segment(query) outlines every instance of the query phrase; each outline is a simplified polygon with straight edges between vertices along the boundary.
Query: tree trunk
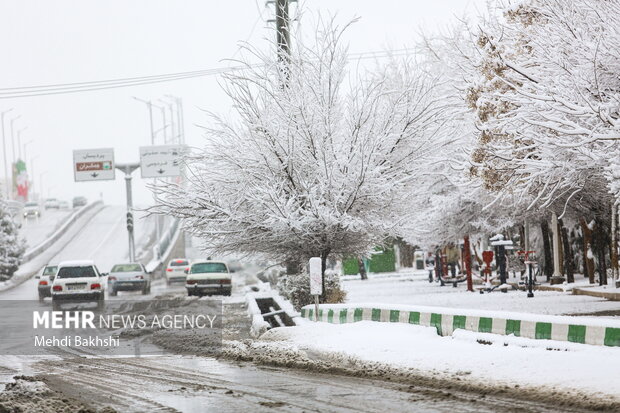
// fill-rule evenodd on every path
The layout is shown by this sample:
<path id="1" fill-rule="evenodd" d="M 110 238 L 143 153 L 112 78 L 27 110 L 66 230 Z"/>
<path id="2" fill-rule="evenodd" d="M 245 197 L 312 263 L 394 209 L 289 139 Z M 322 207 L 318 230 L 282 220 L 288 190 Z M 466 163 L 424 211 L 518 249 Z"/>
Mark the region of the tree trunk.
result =
<path id="1" fill-rule="evenodd" d="M 553 258 L 551 245 L 550 238 L 550 233 L 548 223 L 546 219 L 541 222 L 541 228 L 543 241 L 544 261 L 544 273 L 547 278 L 547 281 L 549 281 L 553 273 Z"/>
<path id="2" fill-rule="evenodd" d="M 471 253 L 469 236 L 467 234 L 464 238 L 463 252 L 463 256 L 464 266 L 467 278 L 467 291 L 474 292 L 473 286 L 471 262 Z"/>
<path id="3" fill-rule="evenodd" d="M 526 242 L 525 238 L 526 236 L 525 225 L 520 225 L 519 228 L 519 237 L 520 243 L 519 241 L 520 250 L 522 251 L 526 251 Z M 525 274 L 525 266 L 522 266 L 520 271 L 521 275 L 522 280 Z"/>
<path id="4" fill-rule="evenodd" d="M 580 218 L 580 223 L 582 228 L 583 236 L 583 247 L 584 269 L 586 273 L 583 275 L 588 277 L 590 285 L 595 283 L 594 275 L 594 262 L 592 258 L 590 258 L 588 252 L 591 251 L 592 243 L 592 232 L 584 218 Z"/>
<path id="5" fill-rule="evenodd" d="M 558 218 L 557 224 L 556 233 L 559 239 L 558 245 L 559 263 L 559 272 L 564 276 L 566 275 L 566 271 L 564 262 L 565 258 L 564 257 L 565 255 L 564 250 L 566 249 L 564 245 L 563 240 L 562 230 L 563 226 L 560 220 Z"/>
<path id="6" fill-rule="evenodd" d="M 358 271 L 361 277 L 361 280 L 366 280 L 368 279 L 365 266 L 362 258 L 358 258 Z"/>
<path id="7" fill-rule="evenodd" d="M 617 221 L 618 217 L 617 212 L 617 205 L 613 204 L 612 207 L 612 219 L 611 236 L 610 251 L 610 255 L 612 274 L 612 285 L 618 278 L 618 270 L 619 272 L 618 263 L 618 253 L 617 230 Z"/>
<path id="8" fill-rule="evenodd" d="M 598 262 L 597 268 L 599 273 L 599 285 L 607 285 L 607 271 L 606 258 L 605 254 L 606 248 L 609 244 L 607 239 L 607 235 L 603 224 L 598 218 L 595 223 L 593 234 L 593 245 Z"/>
<path id="9" fill-rule="evenodd" d="M 559 220 L 560 234 L 561 232 L 564 254 L 564 268 L 568 283 L 574 283 L 574 259 L 570 241 L 568 233 L 566 228 L 563 224 L 563 220 Z"/>
<path id="10" fill-rule="evenodd" d="M 288 259 L 285 263 L 286 268 L 286 272 L 288 275 L 292 275 L 299 274 L 300 267 L 300 263 L 298 260 L 294 259 Z"/>
<path id="11" fill-rule="evenodd" d="M 323 303 L 327 302 L 327 295 L 325 279 L 325 273 L 327 266 L 327 258 L 330 252 L 329 250 L 325 250 L 327 251 L 322 251 L 320 255 L 321 260 L 322 288 L 323 293 L 321 297 L 321 302 Z"/>

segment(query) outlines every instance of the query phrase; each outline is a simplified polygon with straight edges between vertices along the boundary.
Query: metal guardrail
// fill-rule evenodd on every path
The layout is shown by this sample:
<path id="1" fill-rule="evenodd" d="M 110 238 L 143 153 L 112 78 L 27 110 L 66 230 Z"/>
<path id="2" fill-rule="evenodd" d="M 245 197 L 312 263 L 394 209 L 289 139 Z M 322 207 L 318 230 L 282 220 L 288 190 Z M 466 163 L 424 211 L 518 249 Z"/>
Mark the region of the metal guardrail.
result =
<path id="1" fill-rule="evenodd" d="M 170 252 L 170 248 L 177 238 L 178 232 L 180 228 L 180 221 L 175 217 L 164 233 L 152 248 L 152 259 L 146 266 L 147 272 L 154 272 L 163 262 L 167 257 Z"/>
<path id="2" fill-rule="evenodd" d="M 96 206 L 101 205 L 103 201 L 96 201 L 82 207 L 75 212 L 67 219 L 64 222 L 52 235 L 34 247 L 26 251 L 22 259 L 22 263 L 27 262 L 39 255 L 57 241 L 66 231 L 73 224 L 82 216 L 87 212 L 91 210 Z"/>
<path id="3" fill-rule="evenodd" d="M 162 259 L 164 254 L 167 250 L 174 238 L 174 236 L 179 226 L 179 220 L 175 218 L 158 241 L 153 248 L 154 258 L 158 259 Z"/>

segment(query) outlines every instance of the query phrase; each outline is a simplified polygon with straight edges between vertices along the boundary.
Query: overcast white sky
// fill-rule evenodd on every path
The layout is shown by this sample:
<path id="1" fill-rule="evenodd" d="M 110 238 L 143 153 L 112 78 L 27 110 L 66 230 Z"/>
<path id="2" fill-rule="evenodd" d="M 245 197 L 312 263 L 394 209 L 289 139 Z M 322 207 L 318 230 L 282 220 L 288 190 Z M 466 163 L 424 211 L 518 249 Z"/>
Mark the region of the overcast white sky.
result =
<path id="1" fill-rule="evenodd" d="M 0 2 L 0 33 L 1 43 L 0 88 L 86 81 L 163 74 L 221 67 L 229 63 L 221 61 L 236 54 L 239 40 L 262 44 L 274 36 L 266 20 L 273 17 L 273 6 L 265 7 L 265 0 L 185 0 L 181 1 L 163 0 L 7 0 Z M 217 75 L 173 82 L 85 93 L 0 100 L 0 111 L 15 108 L 6 118 L 9 163 L 11 158 L 9 121 L 12 116 L 23 115 L 15 124 L 15 130 L 27 127 L 22 133 L 22 143 L 33 141 L 27 148 L 28 159 L 34 156 L 34 180 L 37 191 L 43 174 L 44 194 L 68 200 L 79 194 L 95 200 L 101 192 L 107 204 L 125 204 L 123 174 L 117 173 L 116 181 L 100 183 L 74 183 L 72 171 L 72 149 L 114 147 L 117 162 L 138 162 L 138 147 L 150 143 L 147 107 L 131 98 L 155 99 L 171 94 L 182 97 L 185 109 L 185 127 L 188 144 L 201 147 L 201 130 L 194 125 L 208 121 L 201 109 L 217 112 L 229 112 L 229 103 L 219 89 Z M 336 14 L 344 22 L 356 16 L 362 19 L 349 31 L 347 40 L 352 53 L 413 46 L 421 27 L 430 32 L 446 26 L 455 16 L 476 15 L 487 0 L 306 0 L 300 2 L 306 14 Z M 136 171 L 134 177 L 134 202 L 144 204 L 153 200 Z M 311 25 L 304 26 L 304 18 L 300 22 L 301 30 L 313 30 Z M 4 176 L 4 166 L 0 155 L 0 176 Z"/>

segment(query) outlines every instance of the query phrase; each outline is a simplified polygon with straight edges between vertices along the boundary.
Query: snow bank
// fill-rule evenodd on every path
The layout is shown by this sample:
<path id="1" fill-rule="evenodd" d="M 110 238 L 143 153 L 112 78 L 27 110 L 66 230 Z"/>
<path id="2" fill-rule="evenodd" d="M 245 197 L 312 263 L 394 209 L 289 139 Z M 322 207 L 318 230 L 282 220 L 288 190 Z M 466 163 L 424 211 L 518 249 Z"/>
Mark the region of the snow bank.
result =
<path id="1" fill-rule="evenodd" d="M 437 335 L 434 328 L 394 323 L 378 323 L 363 321 L 355 324 L 336 325 L 323 323 L 307 323 L 302 327 L 274 328 L 265 333 L 258 344 L 271 346 L 270 351 L 280 348 L 285 353 L 301 353 L 314 360 L 339 360 L 343 368 L 365 361 L 407 372 L 415 371 L 422 375 L 455 380 L 501 388 L 533 389 L 537 391 L 562 392 L 593 395 L 614 403 L 620 402 L 620 383 L 617 379 L 617 373 L 620 369 L 620 349 L 559 342 L 551 340 L 539 341 L 507 336 L 486 335 L 458 330 L 452 336 L 442 337 Z"/>

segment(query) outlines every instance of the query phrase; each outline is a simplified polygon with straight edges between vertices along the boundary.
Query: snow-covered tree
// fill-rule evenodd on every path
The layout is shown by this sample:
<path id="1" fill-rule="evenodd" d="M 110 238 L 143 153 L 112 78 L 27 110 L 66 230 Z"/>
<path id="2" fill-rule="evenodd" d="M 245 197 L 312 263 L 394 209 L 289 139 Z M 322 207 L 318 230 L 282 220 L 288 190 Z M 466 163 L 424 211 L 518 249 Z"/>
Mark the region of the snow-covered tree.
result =
<path id="1" fill-rule="evenodd" d="M 557 203 L 556 209 L 561 214 L 568 208 L 587 210 L 601 201 L 609 191 L 613 173 L 604 174 L 611 154 L 617 152 L 620 131 L 620 2 L 615 0 L 551 1 L 547 0 L 500 2 L 500 14 L 493 15 L 480 25 L 477 42 L 479 77 L 471 81 L 470 102 L 477 112 L 480 132 L 479 147 L 473 160 L 488 186 L 495 190 L 531 198 L 530 206 L 549 207 Z"/>
<path id="2" fill-rule="evenodd" d="M 11 215 L 9 207 L 4 198 L 0 194 L 0 277 L 10 278 L 19 267 L 23 255 L 25 250 L 25 242 L 18 236 L 18 229 Z"/>
<path id="3" fill-rule="evenodd" d="M 225 75 L 224 89 L 232 101 L 236 116 L 232 118 L 213 116 L 214 125 L 206 129 L 206 148 L 188 160 L 187 186 L 169 186 L 160 190 L 158 212 L 184 218 L 185 229 L 201 238 L 206 248 L 213 254 L 233 252 L 262 254 L 281 261 L 292 260 L 303 262 L 309 257 L 318 256 L 325 262 L 329 254 L 354 256 L 365 254 L 389 236 L 399 236 L 415 210 L 409 197 L 427 157 L 444 144 L 447 106 L 438 93 L 437 77 L 417 70 L 411 62 L 394 61 L 383 71 L 361 75 L 351 74 L 347 67 L 347 52 L 341 41 L 343 30 L 331 21 L 321 25 L 311 45 L 296 37 L 290 60 L 279 60 L 276 54 L 249 50 L 259 63 L 246 63 L 246 70 Z"/>

